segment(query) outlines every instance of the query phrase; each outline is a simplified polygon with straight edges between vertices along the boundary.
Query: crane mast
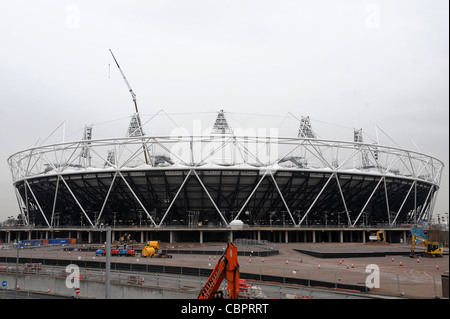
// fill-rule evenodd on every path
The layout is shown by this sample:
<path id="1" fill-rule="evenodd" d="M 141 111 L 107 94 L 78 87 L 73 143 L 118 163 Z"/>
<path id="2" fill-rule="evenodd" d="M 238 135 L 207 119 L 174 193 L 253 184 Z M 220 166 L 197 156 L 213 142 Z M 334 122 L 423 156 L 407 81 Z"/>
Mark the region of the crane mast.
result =
<path id="1" fill-rule="evenodd" d="M 126 84 L 132 97 L 132 99 L 134 103 L 136 115 L 137 120 L 140 131 L 143 134 L 142 126 L 138 108 L 136 99 L 136 95 L 132 89 L 125 75 L 119 65 L 111 49 L 109 49 L 110 52 L 122 76 L 122 77 Z M 149 158 L 147 149 L 145 144 L 144 142 L 143 147 L 143 148 L 145 159 L 146 164 L 149 164 Z"/>

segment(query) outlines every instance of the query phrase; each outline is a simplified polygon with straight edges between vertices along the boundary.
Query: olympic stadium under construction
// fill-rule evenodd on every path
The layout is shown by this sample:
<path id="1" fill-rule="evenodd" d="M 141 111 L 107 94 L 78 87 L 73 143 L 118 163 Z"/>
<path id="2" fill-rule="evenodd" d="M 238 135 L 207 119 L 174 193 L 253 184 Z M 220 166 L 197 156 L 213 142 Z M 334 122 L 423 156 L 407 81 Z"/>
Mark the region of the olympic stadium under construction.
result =
<path id="1" fill-rule="evenodd" d="M 206 229 L 222 230 L 228 228 L 246 230 L 281 228 L 295 231 L 315 227 L 354 229 L 358 227 L 381 228 L 397 228 L 404 224 L 414 224 L 431 217 L 444 165 L 435 157 L 423 153 L 381 143 L 379 138 L 368 140 L 362 129 L 347 130 L 345 139 L 328 132 L 326 138 L 321 137 L 324 132 L 315 129 L 313 125 L 325 123 L 289 113 L 285 116 L 275 117 L 223 112 L 196 114 L 184 117 L 185 123 L 175 121 L 176 115 L 161 111 L 144 120 L 137 107 L 136 96 L 117 63 L 132 96 L 136 111 L 129 119 L 125 137 L 117 137 L 117 131 L 103 138 L 95 138 L 94 125 L 85 126 L 81 140 L 58 142 L 39 145 L 13 154 L 8 159 L 20 212 L 20 223 L 24 228 L 68 229 L 99 229 L 105 226 L 146 229 L 150 231 Z M 210 117 L 201 122 L 200 118 L 205 114 Z M 121 125 L 113 122 L 114 129 Z M 274 126 L 275 119 L 281 122 Z"/>
<path id="2" fill-rule="evenodd" d="M 166 229 L 221 228 L 232 227 L 241 221 L 245 227 L 280 227 L 296 229 L 321 225 L 328 227 L 398 227 L 403 224 L 414 224 L 431 217 L 444 163 L 434 157 L 410 150 L 364 141 L 362 130 L 354 130 L 352 141 L 319 138 L 308 117 L 288 116 L 298 122 L 298 136 L 281 137 L 276 129 L 236 129 L 229 125 L 226 112 L 219 110 L 209 132 L 205 131 L 197 135 L 179 133 L 161 136 L 144 134 L 139 112 L 131 117 L 127 137 L 94 139 L 92 126 L 85 126 L 82 140 L 38 146 L 13 154 L 8 160 L 19 205 L 21 221 L 24 226 L 51 228 L 81 226 L 91 228 L 99 228 L 108 225 L 115 227 L 143 227 L 158 230 Z"/>

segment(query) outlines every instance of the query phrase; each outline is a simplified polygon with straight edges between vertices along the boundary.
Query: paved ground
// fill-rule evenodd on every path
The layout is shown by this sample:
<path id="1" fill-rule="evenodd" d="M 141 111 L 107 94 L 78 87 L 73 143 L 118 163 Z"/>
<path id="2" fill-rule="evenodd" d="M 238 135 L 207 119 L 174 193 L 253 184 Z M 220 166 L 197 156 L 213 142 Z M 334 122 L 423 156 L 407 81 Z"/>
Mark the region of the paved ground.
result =
<path id="1" fill-rule="evenodd" d="M 367 277 L 366 266 L 371 264 L 378 265 L 380 272 L 380 288 L 373 288 L 370 293 L 396 296 L 400 294 L 413 298 L 431 298 L 442 295 L 441 284 L 441 274 L 449 269 L 449 259 L 448 254 L 441 258 L 420 258 L 419 262 L 415 259 L 404 256 L 396 256 L 335 259 L 326 259 L 314 257 L 297 252 L 293 249 L 313 249 L 324 252 L 331 251 L 352 251 L 409 250 L 408 245 L 382 244 L 378 246 L 374 244 L 350 243 L 294 243 L 284 244 L 278 243 L 274 246 L 261 247 L 257 246 L 238 246 L 239 250 L 252 251 L 250 250 L 278 249 L 279 254 L 266 257 L 239 257 L 240 268 L 242 272 L 273 275 L 344 283 L 364 285 Z M 220 256 L 198 255 L 174 254 L 172 259 L 148 259 L 137 257 L 112 257 L 113 262 L 125 261 L 125 262 L 183 266 L 212 269 Z M 20 256 L 68 259 L 68 258 L 104 260 L 104 257 L 95 256 L 94 252 L 64 251 L 60 248 L 37 248 L 20 250 Z M 223 250 L 226 244 L 212 243 L 205 244 L 193 243 L 186 243 L 172 244 L 162 243 L 162 249 L 175 250 L 179 249 L 204 250 Z M 0 250 L 0 256 L 16 256 L 16 250 Z M 83 246 L 68 246 L 73 248 Z"/>
<path id="2" fill-rule="evenodd" d="M 55 295 L 53 294 L 48 294 L 36 292 L 25 291 L 17 290 L 18 291 L 12 290 L 3 290 L 1 291 L 0 292 L 0 299 L 72 299 L 71 297 Z"/>

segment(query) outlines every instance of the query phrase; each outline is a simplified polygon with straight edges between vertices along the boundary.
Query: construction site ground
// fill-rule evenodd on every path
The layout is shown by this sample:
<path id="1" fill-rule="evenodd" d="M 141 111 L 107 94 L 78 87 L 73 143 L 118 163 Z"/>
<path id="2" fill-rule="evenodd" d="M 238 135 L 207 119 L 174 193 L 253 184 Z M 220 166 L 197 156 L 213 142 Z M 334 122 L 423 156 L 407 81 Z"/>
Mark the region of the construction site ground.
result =
<path id="1" fill-rule="evenodd" d="M 369 294 L 396 296 L 400 295 L 410 298 L 427 298 L 442 297 L 441 275 L 449 269 L 449 262 L 448 249 L 444 249 L 444 258 L 432 258 L 428 257 L 414 258 L 404 255 L 409 249 L 409 245 L 376 243 L 282 243 L 264 245 L 238 245 L 238 251 L 250 253 L 245 256 L 239 256 L 240 272 L 325 281 L 329 282 L 365 286 L 368 274 L 365 269 L 369 265 L 376 265 L 380 273 L 379 288 L 371 288 Z M 125 257 L 113 256 L 111 262 L 137 263 L 213 269 L 221 254 L 203 254 L 204 251 L 215 251 L 219 252 L 225 249 L 226 243 L 161 243 L 161 248 L 172 254 L 172 258 L 143 258 L 137 255 L 133 257 Z M 105 245 L 96 244 L 84 245 L 80 244 L 63 247 L 42 247 L 31 249 L 20 249 L 20 257 L 71 259 L 86 259 L 105 260 L 104 256 L 95 256 L 95 250 L 85 251 L 86 248 L 99 248 Z M 361 257 L 321 258 L 298 252 L 296 249 L 326 253 L 331 252 L 344 254 L 350 252 L 383 252 L 394 253 L 394 255 Z M 279 253 L 264 257 L 248 256 L 253 252 L 262 251 L 275 250 Z M 15 257 L 16 253 L 15 249 L 0 249 L 0 256 Z M 134 249 L 139 252 L 143 245 L 134 245 Z"/>
<path id="2" fill-rule="evenodd" d="M 290 277 L 358 285 L 365 285 L 367 276 L 366 268 L 369 264 L 378 266 L 380 273 L 379 288 L 371 288 L 369 293 L 396 296 L 400 295 L 413 298 L 430 298 L 442 296 L 441 276 L 444 272 L 449 270 L 449 258 L 447 248 L 443 258 L 437 258 L 423 257 L 418 259 L 407 256 L 410 250 L 409 245 L 377 243 L 290 243 L 286 244 L 278 243 L 272 248 L 280 252 L 272 256 L 260 257 L 239 256 L 240 269 L 242 272 Z M 204 255 L 174 255 L 174 259 L 163 261 L 167 264 L 173 264 L 197 267 L 213 267 L 215 263 L 214 256 Z M 340 253 L 345 254 L 358 252 L 365 253 L 389 253 L 382 257 L 355 257 L 333 258 L 320 258 L 299 252 L 294 249 L 328 253 Z M 189 243 L 167 244 L 169 249 L 222 249 L 225 245 Z M 263 248 L 256 246 L 245 246 L 239 245 L 238 249 L 246 251 L 254 251 L 262 249 L 271 249 L 271 247 Z M 396 251 L 401 254 L 395 255 Z"/>

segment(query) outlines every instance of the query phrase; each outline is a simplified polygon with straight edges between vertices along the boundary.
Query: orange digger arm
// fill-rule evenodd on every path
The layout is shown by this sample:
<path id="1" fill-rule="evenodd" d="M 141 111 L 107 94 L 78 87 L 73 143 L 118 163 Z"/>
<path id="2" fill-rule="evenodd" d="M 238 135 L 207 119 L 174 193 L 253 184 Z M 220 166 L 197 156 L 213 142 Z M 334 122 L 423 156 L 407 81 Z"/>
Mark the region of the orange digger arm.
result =
<path id="1" fill-rule="evenodd" d="M 212 299 L 214 294 L 219 288 L 224 278 L 228 279 L 227 280 L 227 286 L 230 299 L 237 299 L 239 292 L 239 265 L 237 257 L 237 247 L 231 242 L 227 244 L 227 248 L 224 253 L 219 260 L 204 286 L 201 290 L 198 296 L 198 299 Z"/>

